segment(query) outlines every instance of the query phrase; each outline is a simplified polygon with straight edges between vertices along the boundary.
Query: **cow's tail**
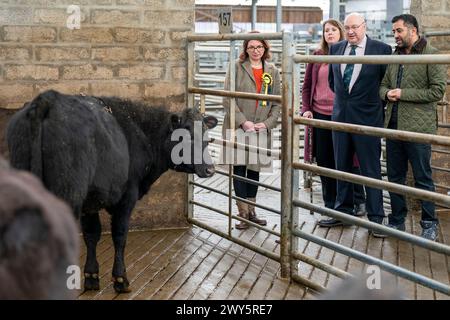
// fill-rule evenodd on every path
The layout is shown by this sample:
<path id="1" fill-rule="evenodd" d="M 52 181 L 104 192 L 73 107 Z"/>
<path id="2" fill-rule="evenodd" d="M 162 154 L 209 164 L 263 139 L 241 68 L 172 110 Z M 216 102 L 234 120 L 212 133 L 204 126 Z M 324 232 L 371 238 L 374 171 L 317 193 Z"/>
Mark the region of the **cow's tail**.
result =
<path id="1" fill-rule="evenodd" d="M 43 159 L 42 155 L 43 141 L 42 126 L 44 121 L 47 117 L 51 106 L 55 104 L 57 92 L 53 91 L 47 91 L 36 97 L 32 102 L 27 114 L 30 121 L 31 145 L 31 149 L 30 170 L 42 180 L 43 178 Z"/>

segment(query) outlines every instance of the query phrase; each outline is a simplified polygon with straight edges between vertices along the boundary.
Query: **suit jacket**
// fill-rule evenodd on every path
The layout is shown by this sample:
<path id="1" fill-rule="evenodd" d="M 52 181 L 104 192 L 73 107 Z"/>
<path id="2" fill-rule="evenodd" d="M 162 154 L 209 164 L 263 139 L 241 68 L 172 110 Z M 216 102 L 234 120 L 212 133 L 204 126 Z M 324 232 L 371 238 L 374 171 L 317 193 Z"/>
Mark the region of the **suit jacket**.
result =
<path id="1" fill-rule="evenodd" d="M 335 98 L 333 108 L 332 120 L 334 121 L 357 124 L 379 127 L 383 127 L 383 105 L 379 95 L 379 87 L 386 70 L 386 65 L 363 64 L 361 71 L 350 93 L 344 87 L 342 74 L 340 64 L 331 64 L 329 68 L 329 83 L 330 87 L 335 93 Z M 392 49 L 389 45 L 367 37 L 367 41 L 364 55 L 391 55 Z M 348 42 L 345 40 L 335 44 L 330 47 L 329 55 L 343 55 Z"/>

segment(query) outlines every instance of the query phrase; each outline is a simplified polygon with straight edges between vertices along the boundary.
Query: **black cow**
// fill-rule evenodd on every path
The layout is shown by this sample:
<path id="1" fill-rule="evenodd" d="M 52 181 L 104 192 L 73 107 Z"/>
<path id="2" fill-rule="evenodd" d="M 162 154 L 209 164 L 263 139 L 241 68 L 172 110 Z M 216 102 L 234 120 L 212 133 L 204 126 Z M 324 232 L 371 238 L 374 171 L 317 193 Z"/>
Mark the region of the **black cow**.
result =
<path id="1" fill-rule="evenodd" d="M 173 113 L 163 108 L 150 107 L 144 104 L 112 97 L 98 97 L 62 94 L 55 91 L 48 91 L 41 94 L 12 117 L 7 129 L 7 138 L 12 165 L 17 168 L 31 171 L 41 179 L 49 190 L 69 203 L 77 217 L 81 215 L 81 225 L 87 249 L 87 256 L 84 269 L 85 277 L 85 290 L 99 290 L 99 267 L 96 258 L 96 246 L 100 238 L 101 228 L 98 211 L 104 207 L 111 215 L 111 228 L 115 251 L 113 270 L 114 289 L 118 292 L 129 292 L 129 287 L 124 260 L 124 251 L 129 224 L 130 215 L 138 199 L 147 193 L 153 183 L 168 169 L 196 174 L 200 177 L 208 177 L 214 174 L 214 167 L 207 151 L 198 164 L 192 160 L 194 156 L 194 148 L 205 150 L 208 144 L 200 135 L 209 128 L 213 128 L 217 123 L 217 119 L 211 116 L 203 117 L 197 110 L 187 109 L 180 113 Z M 173 160 L 171 153 L 180 141 L 172 141 L 174 129 L 185 129 L 192 137 L 194 133 L 194 124 L 197 120 L 200 124 L 201 133 L 195 132 L 201 144 L 190 142 L 191 156 L 188 160 L 181 163 Z"/>
<path id="2" fill-rule="evenodd" d="M 75 292 L 68 287 L 67 282 L 69 276 L 67 267 L 78 264 L 79 254 L 79 238 L 77 225 L 69 206 L 46 190 L 40 181 L 30 173 L 9 169 L 0 156 L 0 300 L 7 299 L 66 299 L 75 298 Z"/>

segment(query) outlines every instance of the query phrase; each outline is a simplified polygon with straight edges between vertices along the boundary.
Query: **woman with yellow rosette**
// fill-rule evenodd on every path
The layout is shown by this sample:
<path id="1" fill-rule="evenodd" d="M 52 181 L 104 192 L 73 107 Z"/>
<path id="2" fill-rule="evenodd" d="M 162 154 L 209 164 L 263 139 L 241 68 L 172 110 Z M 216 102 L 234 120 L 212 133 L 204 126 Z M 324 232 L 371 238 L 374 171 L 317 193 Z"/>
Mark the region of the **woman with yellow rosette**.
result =
<path id="1" fill-rule="evenodd" d="M 266 62 L 271 56 L 269 43 L 265 40 L 245 40 L 239 58 L 235 63 L 235 77 L 236 91 L 258 93 L 268 95 L 280 95 L 280 73 L 273 63 Z M 247 99 L 236 98 L 234 133 L 235 139 L 240 142 L 239 137 L 244 137 L 252 144 L 267 149 L 271 149 L 270 130 L 276 127 L 281 108 L 279 103 L 264 100 L 258 101 Z M 271 162 L 269 157 L 253 152 L 246 153 L 244 157 L 239 157 L 239 151 L 234 150 L 238 157 L 232 157 L 233 174 L 253 180 L 259 181 L 259 172 L 265 167 L 271 167 Z M 236 196 L 255 203 L 258 186 L 238 179 L 233 179 L 233 184 Z M 258 218 L 255 211 L 255 206 L 239 200 L 236 201 L 240 217 L 247 219 L 260 225 L 267 225 L 266 220 Z M 223 127 L 223 139 L 231 139 L 229 113 L 230 98 L 224 98 L 225 117 Z M 245 222 L 240 222 L 236 224 L 236 229 L 246 229 L 250 226 Z M 225 82 L 225 90 L 229 90 L 230 77 L 228 72 Z M 227 159 L 224 151 L 222 159 Z M 249 33 L 259 33 L 257 30 Z"/>

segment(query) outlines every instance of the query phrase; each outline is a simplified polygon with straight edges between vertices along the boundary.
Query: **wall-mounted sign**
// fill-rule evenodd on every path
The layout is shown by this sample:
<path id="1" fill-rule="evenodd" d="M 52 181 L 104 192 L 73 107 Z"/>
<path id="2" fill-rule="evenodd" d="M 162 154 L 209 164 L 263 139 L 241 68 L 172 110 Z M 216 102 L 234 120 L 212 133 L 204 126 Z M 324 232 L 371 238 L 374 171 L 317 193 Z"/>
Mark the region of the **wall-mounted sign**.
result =
<path id="1" fill-rule="evenodd" d="M 218 13 L 219 33 L 221 34 L 228 33 L 232 33 L 232 9 L 233 8 L 229 7 L 228 8 L 224 8 L 218 9 Z"/>

